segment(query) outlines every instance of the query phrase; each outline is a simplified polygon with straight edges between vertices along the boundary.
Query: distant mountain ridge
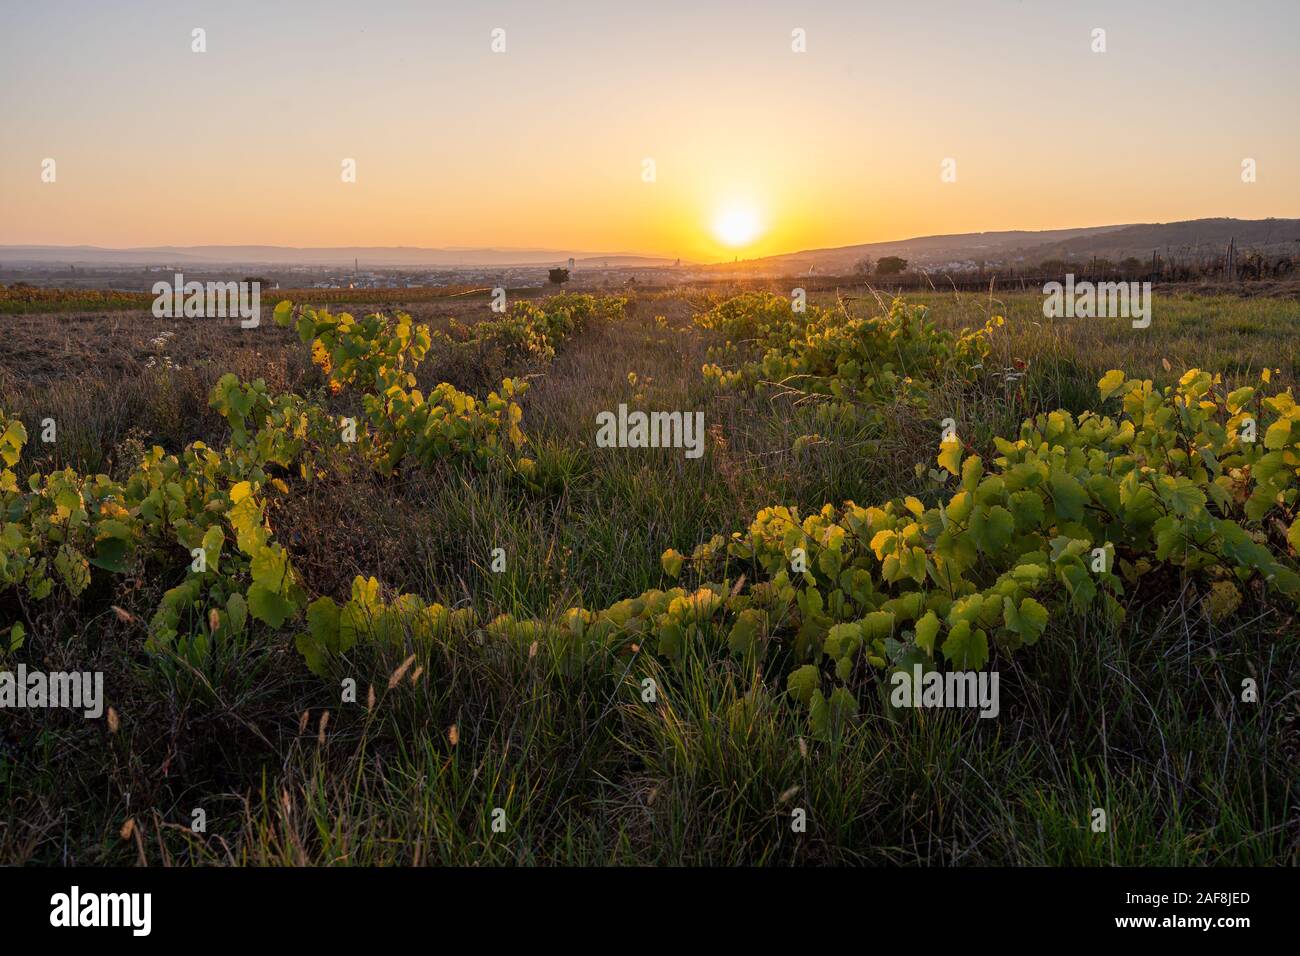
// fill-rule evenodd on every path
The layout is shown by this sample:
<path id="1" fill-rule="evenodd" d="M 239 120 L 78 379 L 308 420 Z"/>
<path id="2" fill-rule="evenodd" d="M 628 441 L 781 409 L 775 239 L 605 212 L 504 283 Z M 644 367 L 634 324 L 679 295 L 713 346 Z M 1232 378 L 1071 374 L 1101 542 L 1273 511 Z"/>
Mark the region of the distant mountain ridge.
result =
<path id="1" fill-rule="evenodd" d="M 1239 251 L 1300 252 L 1300 219 L 1261 219 L 1208 218 L 1167 223 L 1113 225 L 1072 229 L 1034 231 L 1018 230 L 931 236 L 804 251 L 748 260 L 743 266 L 766 271 L 848 273 L 864 257 L 900 256 L 916 267 L 937 268 L 956 263 L 989 261 L 1007 264 L 1033 264 L 1054 259 L 1082 261 L 1095 257 L 1118 261 L 1131 256 L 1147 260 L 1155 250 L 1163 256 L 1220 253 L 1233 238 Z"/>

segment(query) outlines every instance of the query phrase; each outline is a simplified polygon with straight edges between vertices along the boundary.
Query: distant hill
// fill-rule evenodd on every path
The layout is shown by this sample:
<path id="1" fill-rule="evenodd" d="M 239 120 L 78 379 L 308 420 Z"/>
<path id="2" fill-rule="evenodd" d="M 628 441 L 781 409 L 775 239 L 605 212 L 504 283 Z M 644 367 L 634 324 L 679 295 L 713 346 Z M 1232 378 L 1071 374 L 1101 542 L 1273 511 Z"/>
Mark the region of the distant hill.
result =
<path id="1" fill-rule="evenodd" d="M 745 261 L 739 265 L 746 270 L 798 274 L 813 269 L 821 273 L 848 274 L 863 257 L 901 256 L 913 266 L 936 269 L 953 263 L 982 262 L 1022 265 L 1057 259 L 1083 261 L 1095 256 L 1118 261 L 1130 256 L 1148 260 L 1153 251 L 1190 257 L 1200 253 L 1222 252 L 1229 240 L 1235 238 L 1238 249 L 1265 252 L 1300 252 L 1300 219 L 1249 220 L 1214 218 L 1158 224 L 1132 224 L 1045 231 L 1009 231 L 930 236 L 825 249 L 809 250 Z M 717 268 L 736 268 L 731 263 Z"/>
<path id="2" fill-rule="evenodd" d="M 1141 259 L 1149 258 L 1153 251 L 1174 253 L 1180 256 L 1222 253 L 1230 240 L 1234 240 L 1238 249 L 1272 253 L 1285 252 L 1300 252 L 1300 219 L 1245 220 L 1226 218 L 1213 218 L 1158 224 L 1130 225 L 1101 234 L 1045 243 L 1025 250 L 1031 261 L 1041 261 L 1052 258 L 1083 259 L 1096 256 L 1118 261 L 1131 255 Z"/>
<path id="3" fill-rule="evenodd" d="M 1122 226 L 1098 227 L 1042 231 L 1021 230 L 932 236 L 803 251 L 748 261 L 754 265 L 765 264 L 791 266 L 795 272 L 806 272 L 810 266 L 821 272 L 850 272 L 856 263 L 866 256 L 876 260 L 886 256 L 900 256 L 917 265 L 933 265 L 969 259 L 1001 259 L 1019 249 L 1048 242 L 1063 242 L 1126 227 Z"/>
<path id="4" fill-rule="evenodd" d="M 556 249 L 377 247 L 327 247 L 307 248 L 255 245 L 160 246 L 117 249 L 92 246 L 0 245 L 0 264 L 11 266 L 67 265 L 92 266 L 169 266 L 173 265 L 320 266 L 351 267 L 355 260 L 363 268 L 430 268 L 564 265 L 570 257 L 592 269 L 606 263 L 612 268 L 672 266 L 673 259 L 628 254 Z"/>

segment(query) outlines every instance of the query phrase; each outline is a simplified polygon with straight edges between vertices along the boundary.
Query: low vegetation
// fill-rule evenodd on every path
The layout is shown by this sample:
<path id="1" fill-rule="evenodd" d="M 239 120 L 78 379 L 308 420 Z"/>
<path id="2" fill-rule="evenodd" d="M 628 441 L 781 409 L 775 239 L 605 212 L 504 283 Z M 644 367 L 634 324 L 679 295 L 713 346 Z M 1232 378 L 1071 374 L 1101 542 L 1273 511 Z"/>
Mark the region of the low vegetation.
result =
<path id="1" fill-rule="evenodd" d="M 803 309 L 767 292 L 713 297 L 685 291 L 630 299 L 561 294 L 434 328 L 401 312 L 360 317 L 283 301 L 266 330 L 240 331 L 182 368 L 153 367 L 135 384 L 78 377 L 41 389 L 0 377 L 0 665 L 104 671 L 111 713 L 101 722 L 64 711 L 14 712 L 0 752 L 0 858 L 9 861 L 244 863 L 1265 863 L 1298 859 L 1295 605 L 1300 602 L 1300 408 L 1291 397 L 1296 367 L 1272 336 L 1288 303 L 1162 298 L 1152 329 L 1054 326 L 1027 313 L 1036 297 L 1002 302 L 948 296 L 812 301 Z M 595 448 L 594 416 L 621 403 L 648 409 L 703 409 L 710 428 L 706 457 L 690 462 L 674 449 Z M 1002 711 L 908 710 L 890 698 L 893 673 L 998 670 Z M 1203 347 L 1201 324 L 1220 337 L 1211 364 L 1182 361 Z M 118 408 L 91 408 L 96 387 L 119 389 Z"/>

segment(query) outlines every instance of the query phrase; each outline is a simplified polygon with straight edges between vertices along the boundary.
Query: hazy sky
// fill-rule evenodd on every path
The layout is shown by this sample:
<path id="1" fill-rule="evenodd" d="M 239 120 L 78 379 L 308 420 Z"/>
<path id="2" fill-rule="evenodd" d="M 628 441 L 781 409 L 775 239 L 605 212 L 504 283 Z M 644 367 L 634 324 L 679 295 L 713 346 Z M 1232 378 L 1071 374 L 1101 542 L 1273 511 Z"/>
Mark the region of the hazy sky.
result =
<path id="1" fill-rule="evenodd" d="M 210 244 L 502 246 L 646 252 L 709 260 L 950 232 L 1162 221 L 1211 216 L 1300 217 L 1300 2 L 997 0 L 649 2 L 472 2 L 468 0 L 260 2 L 4 0 L 0 48 L 0 244 Z M 717 218 L 727 208 L 738 223 L 757 218 L 760 237 L 733 250 L 718 235 Z M 206 30 L 207 53 L 191 52 L 193 28 Z M 343 158 L 356 159 L 357 182 L 341 182 Z M 1242 183 L 1241 162 L 1257 161 L 1257 183 Z M 505 29 L 506 52 L 492 53 L 492 29 Z M 806 53 L 791 51 L 795 28 L 806 30 Z M 940 181 L 946 158 L 956 160 L 956 182 Z M 56 182 L 40 180 L 45 158 L 55 159 Z M 1106 53 L 1090 49 L 1098 26 L 1106 31 Z M 655 182 L 642 181 L 646 158 L 655 161 Z"/>

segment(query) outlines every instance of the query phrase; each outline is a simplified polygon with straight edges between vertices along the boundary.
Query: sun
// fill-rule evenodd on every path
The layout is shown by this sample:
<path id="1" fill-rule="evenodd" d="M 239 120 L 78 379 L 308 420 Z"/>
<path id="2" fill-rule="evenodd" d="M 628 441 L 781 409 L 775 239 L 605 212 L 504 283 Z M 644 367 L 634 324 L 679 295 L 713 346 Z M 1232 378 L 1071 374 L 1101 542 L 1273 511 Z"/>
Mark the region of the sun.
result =
<path id="1" fill-rule="evenodd" d="M 762 232 L 762 224 L 757 211 L 752 205 L 733 203 L 719 209 L 713 221 L 713 230 L 716 237 L 725 244 L 732 247 L 739 247 L 747 245 L 756 239 Z"/>

